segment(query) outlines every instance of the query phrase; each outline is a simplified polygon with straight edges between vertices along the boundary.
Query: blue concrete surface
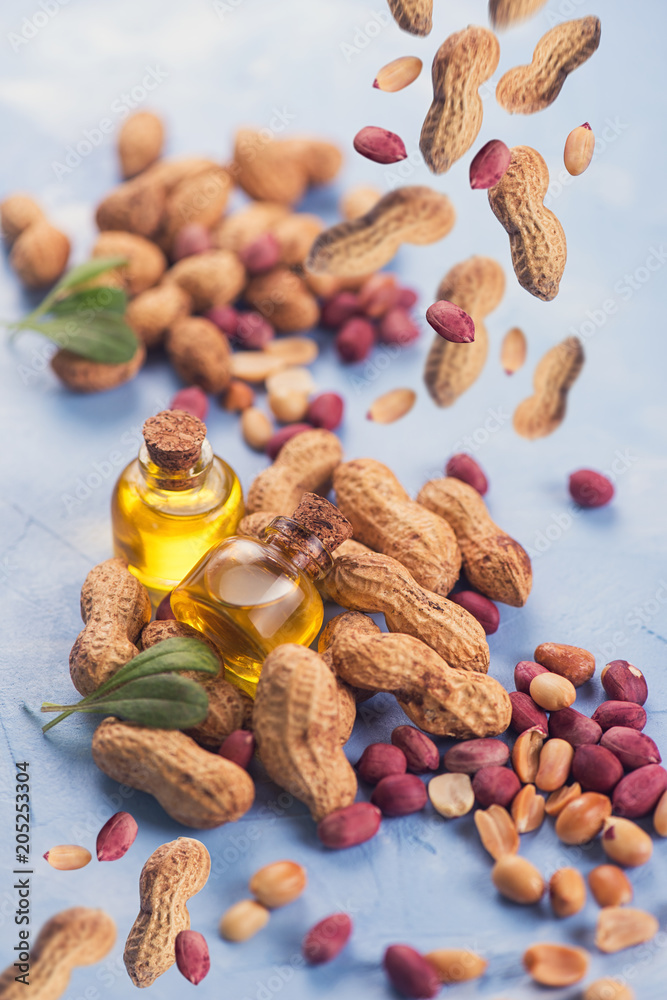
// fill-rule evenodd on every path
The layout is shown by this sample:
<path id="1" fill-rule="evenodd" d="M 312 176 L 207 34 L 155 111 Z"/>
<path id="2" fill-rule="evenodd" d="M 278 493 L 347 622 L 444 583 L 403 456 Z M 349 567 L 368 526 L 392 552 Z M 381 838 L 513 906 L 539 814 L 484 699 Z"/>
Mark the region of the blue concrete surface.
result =
<path id="1" fill-rule="evenodd" d="M 501 608 L 501 628 L 490 640 L 493 673 L 509 685 L 513 666 L 545 639 L 580 644 L 595 652 L 599 667 L 614 656 L 632 659 L 646 672 L 650 687 L 648 732 L 667 746 L 665 506 L 664 285 L 666 203 L 662 125 L 667 105 L 660 67 L 667 19 L 663 6 L 552 0 L 528 23 L 503 35 L 499 71 L 527 61 L 537 40 L 551 25 L 569 17 L 598 12 L 603 20 L 601 49 L 565 85 L 555 105 L 535 117 L 507 116 L 485 87 L 485 118 L 476 148 L 492 137 L 536 146 L 546 158 L 553 178 L 550 202 L 568 232 L 569 258 L 559 297 L 548 305 L 530 297 L 512 279 L 506 235 L 489 211 L 485 195 L 467 187 L 468 155 L 444 177 L 432 178 L 417 155 L 419 128 L 430 99 L 428 67 L 438 43 L 468 23 L 487 24 L 484 0 L 436 2 L 433 33 L 423 40 L 403 34 L 388 18 L 384 0 L 282 0 L 119 1 L 5 0 L 0 16 L 2 145 L 1 191 L 30 190 L 74 240 L 74 261 L 84 261 L 94 238 L 93 206 L 117 179 L 114 142 L 125 98 L 145 80 L 155 88 L 129 99 L 165 115 L 170 154 L 197 152 L 226 158 L 235 126 L 280 127 L 284 136 L 312 130 L 339 140 L 348 155 L 339 185 L 308 198 L 306 206 L 334 220 L 337 196 L 349 184 L 429 183 L 452 196 L 459 216 L 454 232 L 436 247 L 405 249 L 395 260 L 400 279 L 419 288 L 423 309 L 449 266 L 475 252 L 497 256 L 508 272 L 507 297 L 488 321 L 492 347 L 484 375 L 453 409 L 438 410 L 420 386 L 429 335 L 395 359 L 382 349 L 358 370 L 339 366 L 325 334 L 314 372 L 320 387 L 344 393 L 348 412 L 341 436 L 348 456 L 372 456 L 390 464 L 413 493 L 460 448 L 471 449 L 489 474 L 491 514 L 532 553 L 536 585 L 526 609 Z M 169 820 L 150 797 L 120 788 L 96 770 L 88 752 L 94 720 L 73 719 L 43 738 L 37 709 L 43 698 L 71 699 L 67 654 L 80 626 L 77 597 L 89 567 L 110 555 L 109 498 L 116 471 L 136 453 L 139 428 L 179 387 L 164 360 L 152 360 L 136 381 L 110 393 L 89 397 L 69 395 L 48 370 L 44 342 L 30 334 L 11 348 L 2 337 L 3 518 L 1 570 L 3 627 L 0 717 L 2 721 L 0 967 L 9 962 L 14 942 L 13 761 L 29 759 L 32 773 L 33 932 L 55 911 L 76 904 L 106 907 L 118 923 L 118 943 L 101 966 L 76 970 L 64 995 L 69 1000 L 123 1000 L 137 995 L 122 967 L 122 945 L 138 908 L 138 872 L 158 844 L 190 831 Z M 591 947 L 591 975 L 619 974 L 633 984 L 640 1000 L 664 998 L 667 972 L 667 845 L 657 841 L 653 862 L 631 874 L 637 905 L 656 913 L 664 930 L 650 945 L 605 958 L 594 947 L 595 903 L 567 922 L 553 919 L 547 903 L 525 910 L 497 899 L 471 817 L 449 824 L 432 812 L 385 823 L 374 842 L 342 855 L 321 850 L 304 808 L 276 788 L 255 765 L 258 803 L 239 824 L 200 834 L 215 860 L 210 883 L 191 903 L 192 924 L 209 939 L 213 968 L 197 995 L 235 1000 L 302 1000 L 343 994 L 355 1000 L 392 997 L 379 963 L 386 944 L 403 941 L 425 950 L 445 946 L 475 947 L 490 959 L 486 978 L 449 990 L 451 998 L 531 998 L 546 995 L 522 973 L 520 954 L 534 940 L 562 941 Z M 533 367 L 545 350 L 573 331 L 584 339 L 587 363 L 571 397 L 566 421 L 553 437 L 530 443 L 513 433 L 510 414 L 530 390 Z M 237 947 L 220 941 L 216 929 L 221 912 L 247 892 L 247 878 L 261 864 L 283 857 L 296 858 L 309 868 L 309 890 L 253 940 Z M 139 821 L 140 837 L 124 860 L 63 874 L 40 859 L 54 843 L 81 842 L 92 848 L 99 827 L 118 808 L 128 808 Z M 306 971 L 298 962 L 301 936 L 315 920 L 340 909 L 352 914 L 356 929 L 346 952 L 329 967 Z M 523 841 L 522 852 L 547 874 L 567 863 L 589 869 L 602 859 L 600 846 L 566 850 L 547 825 Z M 580 512 L 572 508 L 566 488 L 568 473 L 582 465 L 612 472 L 618 494 L 608 509 Z M 411 155 L 397 168 L 371 164 L 352 153 L 351 137 L 367 123 L 400 132 Z M 242 445 L 234 417 L 212 407 L 210 439 L 248 484 L 265 462 Z M 386 739 L 402 716 L 390 697 L 382 695 L 365 706 L 347 751 L 354 762 L 369 741 Z M 598 151 L 589 172 L 573 181 L 563 176 L 562 149 L 567 132 L 586 119 L 598 134 Z M 364 420 L 371 399 L 401 384 L 421 389 L 417 407 L 401 422 L 386 428 Z M 426 67 L 416 84 L 399 94 L 382 94 L 370 86 L 379 66 L 409 52 L 423 57 Z M 497 359 L 502 335 L 513 324 L 524 328 L 530 344 L 527 366 L 509 379 Z M 27 305 L 3 259 L 0 283 L 0 316 L 16 318 Z M 155 1000 L 178 999 L 191 990 L 174 967 L 150 989 Z M 68 149 L 95 132 L 109 118 L 113 131 L 64 172 Z M 591 713 L 602 694 L 597 679 L 579 694 L 578 707 Z M 559 999 L 580 996 L 575 988 L 552 992 Z"/>

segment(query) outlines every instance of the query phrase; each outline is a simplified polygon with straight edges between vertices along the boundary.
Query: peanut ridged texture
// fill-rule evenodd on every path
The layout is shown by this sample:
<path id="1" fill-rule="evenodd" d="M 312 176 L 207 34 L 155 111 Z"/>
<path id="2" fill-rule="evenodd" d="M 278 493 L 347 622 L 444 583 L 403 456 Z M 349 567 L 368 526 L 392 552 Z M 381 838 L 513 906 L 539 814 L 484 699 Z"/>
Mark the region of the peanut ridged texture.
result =
<path id="1" fill-rule="evenodd" d="M 329 487 L 334 471 L 342 459 L 342 448 L 339 438 L 331 432 L 321 429 L 314 429 L 294 436 L 281 449 L 274 463 L 255 478 L 248 492 L 246 508 L 248 514 L 264 511 L 274 511 L 284 516 L 291 516 L 304 493 L 325 491 Z"/>
<path id="2" fill-rule="evenodd" d="M 326 230 L 315 240 L 305 264 L 307 270 L 316 275 L 326 274 L 341 277 L 350 277 L 374 273 L 390 261 L 403 243 L 422 245 L 432 244 L 446 236 L 453 227 L 456 216 L 451 202 L 447 196 L 426 186 L 410 186 L 397 189 L 386 194 L 363 216 L 334 226 Z"/>
<path id="3" fill-rule="evenodd" d="M 432 28 L 432 16 L 433 0 L 388 0 L 390 10 L 398 26 L 403 30 L 417 36 L 425 36 L 429 34 Z"/>
<path id="4" fill-rule="evenodd" d="M 204 689 L 208 698 L 208 712 L 204 721 L 184 732 L 201 745 L 210 750 L 216 751 L 224 739 L 232 732 L 242 727 L 248 698 L 237 688 L 224 679 L 223 667 L 215 677 L 196 671 L 181 671 L 180 675 L 197 681 Z M 197 630 L 186 624 L 175 620 L 152 621 L 141 632 L 141 647 L 145 650 L 168 638 L 179 637 L 193 638 L 203 642 L 217 654 L 217 650 Z"/>
<path id="5" fill-rule="evenodd" d="M 418 501 L 447 521 L 453 530 L 461 551 L 465 573 L 473 586 L 490 599 L 518 607 L 525 605 L 532 586 L 532 569 L 530 560 L 524 548 L 493 522 L 482 498 L 474 488 L 456 478 L 446 477 L 428 482 L 419 493 Z"/>
<path id="6" fill-rule="evenodd" d="M 505 731 L 511 718 L 511 703 L 506 691 L 495 679 L 484 674 L 454 669 L 433 650 L 418 639 L 408 635 L 376 632 L 361 633 L 355 628 L 342 628 L 337 631 L 329 648 L 330 662 L 337 675 L 349 684 L 374 691 L 381 690 L 393 693 L 410 719 L 422 730 L 438 735 L 460 738 L 494 736 Z"/>
<path id="7" fill-rule="evenodd" d="M 496 97 L 500 105 L 509 113 L 532 114 L 549 106 L 558 96 L 569 74 L 585 62 L 598 49 L 602 25 L 597 17 L 589 16 L 556 25 L 541 38 L 534 51 L 532 60 L 529 65 L 515 67 L 504 74 L 496 87 Z"/>
<path id="8" fill-rule="evenodd" d="M 190 918 L 187 908 L 187 901 L 202 889 L 206 883 L 210 872 L 210 857 L 206 848 L 199 840 L 182 837 L 158 847 L 145 863 L 140 876 L 140 911 L 128 935 L 123 956 L 127 971 L 135 986 L 148 987 L 175 963 L 175 942 L 179 931 L 190 929 Z"/>
<path id="9" fill-rule="evenodd" d="M 305 803 L 316 821 L 354 801 L 357 789 L 356 775 L 340 747 L 337 684 L 331 670 L 316 652 L 296 644 L 285 644 L 270 653 L 264 663 L 258 686 L 253 715 L 253 729 L 257 742 L 259 756 L 269 775 L 278 785 Z"/>
<path id="10" fill-rule="evenodd" d="M 238 819 L 249 810 L 254 800 L 254 783 L 245 770 L 221 756 L 209 753 L 188 736 L 177 730 L 160 730 L 128 723 L 109 717 L 100 724 L 93 735 L 92 754 L 96 765 L 111 778 L 136 789 L 152 794 L 172 819 L 191 827 L 202 829 L 215 827 Z"/>
<path id="11" fill-rule="evenodd" d="M 480 130 L 483 116 L 483 104 L 478 92 L 479 88 L 493 73 L 498 65 L 500 48 L 494 33 L 485 28 L 471 26 L 448 37 L 436 52 L 432 68 L 432 77 L 434 98 L 421 130 L 420 148 L 429 169 L 436 174 L 445 173 L 472 145 Z"/>
<path id="12" fill-rule="evenodd" d="M 444 407 L 452 405 L 478 378 L 485 364 L 488 352 L 488 334 L 483 319 L 501 303 L 505 289 L 505 277 L 501 266 L 493 259 L 481 256 L 474 256 L 451 268 L 441 282 L 436 293 L 436 299 L 449 301 L 458 306 L 471 316 L 475 325 L 475 340 L 470 343 L 458 344 L 447 341 L 439 335 L 435 336 L 427 358 L 424 373 L 424 381 L 431 397 L 437 405 Z"/>
<path id="13" fill-rule="evenodd" d="M 488 193 L 489 203 L 493 212 L 510 237 L 510 248 L 514 270 L 520 285 L 531 294 L 544 301 L 551 301 L 558 293 L 567 257 L 566 237 L 558 218 L 543 204 L 549 185 L 549 172 L 543 157 L 529 145 L 512 147 L 510 165 L 502 178 Z"/>
<path id="14" fill-rule="evenodd" d="M 568 337 L 545 353 L 536 367 L 533 379 L 534 393 L 518 405 L 513 416 L 513 425 L 516 432 L 525 438 L 531 440 L 549 435 L 559 427 L 565 417 L 568 394 L 583 366 L 585 358 L 583 347 L 579 339 L 575 337 Z"/>
<path id="15" fill-rule="evenodd" d="M 491 22 L 495 28 L 507 28 L 530 17 L 544 6 L 547 0 L 489 0 L 489 14 Z"/>
<path id="16" fill-rule="evenodd" d="M 388 467 L 372 459 L 359 459 L 340 464 L 334 474 L 334 487 L 338 507 L 352 524 L 355 538 L 371 548 L 397 559 L 409 570 L 420 585 L 444 597 L 449 593 L 458 578 L 461 565 L 461 556 L 455 535 L 448 523 L 436 514 L 427 511 L 411 498 Z"/>
<path id="17" fill-rule="evenodd" d="M 333 568 L 324 581 L 323 589 L 329 598 L 349 610 L 370 613 L 383 612 L 389 630 L 414 636 L 436 651 L 447 663 L 462 670 L 486 673 L 489 665 L 489 651 L 484 631 L 476 619 L 461 607 L 434 593 L 419 586 L 410 573 L 401 563 L 391 557 L 362 548 L 358 543 L 348 540 L 336 551 Z"/>
<path id="18" fill-rule="evenodd" d="M 55 914 L 43 925 L 31 949 L 29 979 L 29 987 L 27 991 L 23 982 L 17 982 L 15 978 L 19 973 L 15 965 L 11 965 L 0 975 L 0 996 L 5 1000 L 18 1000 L 28 994 L 32 1000 L 57 1000 L 66 990 L 72 970 L 78 966 L 91 965 L 103 959 L 110 951 L 116 941 L 116 927 L 114 921 L 103 910 L 80 907 L 74 907 Z"/>
<path id="19" fill-rule="evenodd" d="M 136 643 L 140 633 L 151 617 L 151 603 L 147 592 L 143 586 L 129 571 L 122 559 L 110 559 L 94 567 L 87 576 L 81 591 L 81 616 L 86 626 L 78 636 L 70 653 L 70 672 L 73 684 L 80 694 L 89 695 L 138 653 Z"/>

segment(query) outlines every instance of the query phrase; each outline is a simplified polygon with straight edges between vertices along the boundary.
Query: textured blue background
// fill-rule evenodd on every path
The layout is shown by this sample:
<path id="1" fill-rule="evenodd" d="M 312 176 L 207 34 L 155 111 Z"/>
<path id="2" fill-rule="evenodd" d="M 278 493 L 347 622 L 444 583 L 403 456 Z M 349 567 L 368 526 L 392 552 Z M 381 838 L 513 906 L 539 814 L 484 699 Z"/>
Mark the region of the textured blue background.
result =
<path id="1" fill-rule="evenodd" d="M 414 493 L 454 450 L 472 449 L 491 477 L 490 511 L 534 556 L 535 588 L 526 609 L 501 608 L 501 628 L 490 640 L 493 673 L 509 684 L 513 665 L 544 639 L 576 643 L 595 651 L 600 666 L 613 657 L 632 658 L 646 673 L 650 686 L 648 733 L 667 742 L 664 617 L 667 600 L 664 518 L 666 484 L 663 309 L 665 216 L 664 143 L 654 141 L 666 116 L 661 56 L 667 20 L 663 5 L 553 0 L 532 21 L 502 36 L 501 72 L 528 59 L 539 36 L 560 20 L 595 12 L 603 15 L 602 49 L 567 82 L 556 104 L 537 116 L 509 118 L 485 87 L 485 122 L 475 148 L 492 137 L 536 146 L 548 160 L 553 184 L 550 200 L 568 234 L 569 258 L 558 300 L 546 305 L 519 289 L 512 276 L 506 236 L 487 208 L 486 196 L 467 187 L 468 155 L 444 177 L 431 178 L 416 152 L 420 125 L 431 98 L 428 67 L 414 86 L 396 95 L 370 88 L 377 68 L 401 54 L 418 54 L 427 66 L 445 36 L 469 23 L 487 24 L 484 0 L 436 0 L 433 34 L 422 40 L 403 34 L 388 18 L 384 1 L 322 0 L 120 1 L 45 1 L 4 0 L 1 27 L 2 194 L 21 188 L 34 193 L 75 241 L 74 261 L 84 260 L 94 238 L 93 206 L 117 179 L 114 143 L 119 101 L 152 69 L 164 78 L 141 106 L 156 108 L 168 121 L 170 154 L 197 152 L 226 158 L 236 125 L 266 126 L 279 111 L 286 135 L 312 130 L 336 138 L 349 153 L 339 186 L 308 199 L 308 207 L 334 218 L 336 199 L 346 184 L 430 183 L 452 196 L 459 215 L 453 234 L 435 247 L 406 249 L 395 262 L 402 279 L 420 288 L 424 307 L 447 268 L 475 252 L 496 256 L 508 270 L 508 294 L 489 322 L 492 347 L 485 373 L 453 409 L 437 410 L 423 391 L 412 414 L 392 427 L 373 426 L 363 418 L 372 398 L 397 385 L 419 386 L 429 336 L 395 360 L 381 350 L 357 371 L 340 366 L 327 343 L 314 369 L 319 386 L 344 392 L 348 406 L 342 436 L 348 457 L 371 455 L 390 464 Z M 110 960 L 74 973 L 65 997 L 121 1000 L 137 995 L 122 969 L 122 944 L 137 910 L 141 863 L 159 843 L 191 832 L 170 821 L 147 795 L 123 791 L 97 771 L 89 755 L 93 720 L 73 720 L 42 738 L 35 712 L 43 698 L 70 699 L 67 653 L 80 627 L 78 593 L 89 567 L 110 555 L 108 502 L 117 469 L 134 456 L 142 420 L 166 403 L 178 385 L 164 360 L 152 361 L 136 381 L 108 394 L 77 398 L 64 391 L 46 367 L 43 341 L 29 335 L 11 350 L 2 340 L 3 479 L 2 588 L 2 745 L 0 855 L 8 867 L 12 856 L 12 760 L 29 759 L 33 778 L 34 930 L 54 911 L 74 904 L 104 905 L 118 922 L 119 938 Z M 432 812 L 386 823 L 373 843 L 344 854 L 327 853 L 318 846 L 309 817 L 256 769 L 258 804 L 239 824 L 201 834 L 215 861 L 209 885 L 191 904 L 192 925 L 208 937 L 214 969 L 197 995 L 255 1000 L 332 996 L 383 998 L 391 995 L 378 962 L 387 943 L 405 941 L 425 950 L 445 945 L 477 948 L 491 960 L 486 978 L 451 990 L 451 997 L 541 997 L 521 970 L 520 955 L 535 940 L 560 940 L 592 947 L 592 972 L 626 975 L 642 1000 L 663 998 L 667 964 L 664 932 L 650 946 L 606 958 L 594 950 L 595 903 L 567 922 L 553 920 L 547 904 L 524 910 L 496 899 L 471 817 L 449 824 Z M 587 359 L 560 431 L 545 440 L 527 443 L 512 432 L 511 412 L 530 391 L 532 370 L 544 351 L 573 331 L 585 340 Z M 245 945 L 231 946 L 217 936 L 218 916 L 246 892 L 247 879 L 258 866 L 286 856 L 307 865 L 310 885 L 301 900 L 273 916 L 268 928 Z M 117 808 L 128 808 L 140 822 L 140 836 L 125 860 L 69 873 L 54 872 L 40 857 L 54 843 L 81 842 L 92 848 L 98 828 Z M 354 916 L 355 937 L 337 963 L 313 972 L 297 968 L 301 935 L 316 920 L 340 908 Z M 372 165 L 351 153 L 351 137 L 367 123 L 399 131 L 412 155 L 400 168 Z M 566 488 L 568 472 L 583 465 L 613 472 L 618 494 L 608 509 L 574 512 Z M 560 865 L 580 862 L 585 871 L 601 860 L 601 848 L 564 849 L 547 825 L 523 840 L 522 851 L 548 875 Z M 234 418 L 213 407 L 209 423 L 212 444 L 238 469 L 245 487 L 265 462 L 243 446 Z M 657 843 L 653 863 L 631 874 L 639 904 L 666 920 L 667 844 Z M 568 131 L 588 119 L 600 140 L 588 173 L 563 185 L 562 148 Z M 391 698 L 382 695 L 366 707 L 348 748 L 354 761 L 367 741 L 386 739 L 401 715 Z M 518 323 L 531 343 L 528 364 L 510 380 L 502 372 L 497 355 L 504 332 Z M 105 117 L 115 131 L 60 180 L 53 165 Z M 15 898 L 8 871 L 0 883 L 1 967 L 11 959 Z M 17 317 L 27 306 L 3 260 L 0 316 Z M 155 1000 L 180 997 L 190 989 L 174 968 L 152 986 Z M 578 706 L 590 713 L 601 696 L 598 680 L 579 695 Z M 39 27 L 25 44 L 16 37 L 34 16 Z"/>

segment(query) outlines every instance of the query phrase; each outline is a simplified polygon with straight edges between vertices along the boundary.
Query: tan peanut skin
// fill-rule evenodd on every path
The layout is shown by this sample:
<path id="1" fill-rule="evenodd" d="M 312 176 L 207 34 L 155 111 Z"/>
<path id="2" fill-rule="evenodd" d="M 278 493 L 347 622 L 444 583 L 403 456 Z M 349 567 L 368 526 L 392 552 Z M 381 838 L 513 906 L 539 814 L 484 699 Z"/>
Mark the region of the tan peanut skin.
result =
<path id="1" fill-rule="evenodd" d="M 445 299 L 457 305 L 470 315 L 475 325 L 475 340 L 467 344 L 455 344 L 435 334 L 427 359 L 424 372 L 424 380 L 430 396 L 439 407 L 451 406 L 479 377 L 486 361 L 489 341 L 484 318 L 500 304 L 505 291 L 505 276 L 502 267 L 491 258 L 476 255 L 453 266 L 440 283 L 436 295 L 436 300 Z"/>
<path id="2" fill-rule="evenodd" d="M 210 871 L 210 856 L 205 846 L 196 839 L 180 837 L 157 848 L 144 864 L 140 878 L 140 910 L 127 938 L 123 958 L 128 973 L 135 986 L 142 988 L 148 987 L 175 963 L 175 940 L 180 931 L 190 929 L 190 918 L 187 908 L 187 901 L 202 889 L 207 882 Z"/>
<path id="3" fill-rule="evenodd" d="M 199 671 L 182 671 L 181 676 L 195 680 L 203 687 L 208 697 L 208 714 L 203 722 L 192 728 L 184 731 L 189 736 L 206 749 L 216 752 L 225 738 L 232 732 L 243 727 L 246 702 L 250 700 L 239 690 L 224 679 L 224 669 L 221 663 L 220 672 L 215 677 Z M 141 632 L 141 647 L 145 650 L 167 639 L 178 637 L 194 638 L 204 643 L 218 656 L 218 652 L 210 641 L 198 631 L 187 624 L 175 620 L 151 621 Z"/>
<path id="4" fill-rule="evenodd" d="M 263 511 L 275 511 L 284 516 L 291 516 L 305 492 L 327 492 L 330 486 L 332 475 L 342 459 L 342 446 L 338 437 L 329 431 L 318 428 L 297 435 L 285 443 L 272 465 L 260 473 L 252 483 L 248 492 L 246 507 L 248 514 Z"/>
<path id="5" fill-rule="evenodd" d="M 235 143 L 234 160 L 231 170 L 232 176 L 248 195 L 256 200 L 280 203 L 289 205 L 299 201 L 309 187 L 330 182 L 338 173 L 342 164 L 342 156 L 338 146 L 311 136 L 296 137 L 287 139 L 268 139 L 260 132 L 246 129 L 238 131 Z"/>
<path id="6" fill-rule="evenodd" d="M 360 689 L 351 687 L 336 674 L 333 666 L 330 648 L 334 640 L 337 628 L 336 621 L 346 617 L 344 613 L 331 620 L 322 631 L 318 639 L 318 652 L 323 660 L 334 674 L 336 679 L 338 703 L 338 724 L 339 742 L 344 745 L 351 736 L 357 712 L 357 703 L 371 696 L 371 694 Z M 354 623 L 348 623 L 346 627 L 357 628 L 366 628 L 366 623 L 377 629 L 374 622 L 366 616 L 352 612 L 347 615 L 355 619 Z"/>
<path id="7" fill-rule="evenodd" d="M 532 16 L 544 6 L 547 0 L 489 0 L 489 15 L 491 22 L 495 28 L 507 28 Z"/>
<path id="8" fill-rule="evenodd" d="M 427 482 L 418 495 L 419 502 L 446 520 L 453 530 L 461 550 L 464 570 L 471 584 L 490 599 L 516 607 L 524 606 L 532 586 L 532 572 L 531 561 L 523 547 L 493 522 L 482 497 L 473 487 L 452 476 Z"/>
<path id="9" fill-rule="evenodd" d="M 360 612 L 348 611 L 337 615 L 328 621 L 322 630 L 318 638 L 318 651 L 329 667 L 333 670 L 331 647 L 341 632 L 346 630 L 359 634 L 377 634 L 381 631 L 372 618 Z M 339 687 L 350 693 L 354 700 L 356 718 L 356 705 L 368 699 L 373 696 L 374 691 L 349 685 L 337 677 Z M 344 709 L 342 714 L 345 719 L 348 715 L 348 709 Z"/>
<path id="10" fill-rule="evenodd" d="M 167 267 L 167 260 L 158 246 L 141 236 L 128 232 L 108 230 L 100 233 L 91 252 L 92 257 L 122 256 L 128 259 L 127 264 L 110 272 L 110 275 L 121 279 L 123 287 L 129 296 L 134 296 L 158 284 Z"/>
<path id="11" fill-rule="evenodd" d="M 537 364 L 533 378 L 534 393 L 518 405 L 513 416 L 513 424 L 515 431 L 523 437 L 532 440 L 547 436 L 555 431 L 565 418 L 568 393 L 578 376 L 583 366 L 585 358 L 583 346 L 577 337 L 568 337 L 547 352 Z"/>
<path id="12" fill-rule="evenodd" d="M 269 775 L 277 784 L 307 805 L 314 820 L 318 821 L 334 810 L 352 804 L 357 790 L 356 775 L 340 747 L 338 697 L 335 676 L 317 652 L 296 644 L 285 644 L 272 651 L 264 662 L 258 686 L 253 714 L 253 729 L 257 742 L 259 756 Z"/>
<path id="13" fill-rule="evenodd" d="M 175 283 L 191 296 L 194 311 L 202 312 L 216 305 L 227 304 L 234 300 L 242 291 L 246 282 L 246 271 L 236 255 L 230 251 L 221 249 L 206 251 L 202 253 L 183 258 L 171 267 L 163 279 L 165 283 Z"/>
<path id="14" fill-rule="evenodd" d="M 513 68 L 502 76 L 495 91 L 498 102 L 508 113 L 533 114 L 549 106 L 558 96 L 568 75 L 590 58 L 599 46 L 601 31 L 600 21 L 597 17 L 590 16 L 565 22 L 553 27 L 541 38 L 536 47 L 530 64 Z"/>
<path id="15" fill-rule="evenodd" d="M 383 612 L 389 631 L 405 633 L 419 639 L 434 650 L 450 665 L 466 671 L 486 673 L 489 665 L 489 651 L 484 631 L 478 621 L 460 606 L 419 586 L 407 569 L 392 557 L 369 551 L 350 540 L 345 542 L 336 550 L 333 569 L 326 577 L 321 588 L 328 598 L 349 610 L 370 613 Z"/>
<path id="16" fill-rule="evenodd" d="M 283 332 L 291 331 L 295 332 L 309 330 L 318 323 L 320 314 L 319 304 L 302 278 L 285 266 L 279 266 L 266 273 L 251 277 L 244 291 L 246 301 L 272 323 L 276 330 Z"/>
<path id="17" fill-rule="evenodd" d="M 254 784 L 247 772 L 233 762 L 202 748 L 191 738 L 178 730 L 161 730 L 123 722 L 109 716 L 96 729 L 92 742 L 92 756 L 97 766 L 111 778 L 138 790 L 151 793 L 171 818 L 189 827 L 207 829 L 237 820 L 249 810 L 254 800 Z"/>
<path id="18" fill-rule="evenodd" d="M 429 34 L 432 28 L 432 16 L 433 0 L 388 0 L 390 10 L 398 26 L 403 30 L 417 36 L 425 36 Z"/>
<path id="19" fill-rule="evenodd" d="M 519 284 L 532 295 L 544 301 L 551 301 L 558 293 L 567 257 L 567 247 L 565 233 L 555 214 L 543 204 L 549 185 L 549 173 L 545 161 L 536 150 L 528 146 L 516 146 L 511 149 L 510 165 L 501 179 L 488 193 L 489 203 L 494 214 L 509 235 L 512 263 Z"/>
<path id="20" fill-rule="evenodd" d="M 444 597 L 450 592 L 459 576 L 461 565 L 461 555 L 454 533 L 446 521 L 422 507 L 411 499 L 394 474 L 387 466 L 372 459 L 359 459 L 340 464 L 334 472 L 334 488 L 338 507 L 351 523 L 357 540 L 375 550 L 395 558 L 405 566 L 421 586 Z"/>
<path id="21" fill-rule="evenodd" d="M 167 196 L 167 187 L 159 175 L 154 173 L 156 166 L 134 178 L 119 185 L 110 191 L 99 204 L 96 210 L 96 222 L 100 230 L 131 233 L 144 237 L 152 237 L 158 230 L 163 214 Z"/>
<path id="22" fill-rule="evenodd" d="M 72 681 L 79 694 L 89 695 L 138 653 L 136 643 L 141 631 L 151 618 L 151 603 L 147 590 L 129 571 L 123 560 L 114 558 L 97 565 L 88 574 L 81 590 L 81 614 L 85 627 L 76 640 L 70 654 L 69 662 Z"/>
<path id="23" fill-rule="evenodd" d="M 33 1000 L 58 1000 L 66 990 L 72 970 L 78 966 L 90 965 L 100 961 L 109 953 L 116 940 L 116 927 L 114 921 L 103 910 L 80 907 L 74 907 L 55 914 L 44 924 L 32 946 L 28 988 L 21 982 L 17 982 L 15 978 L 20 972 L 12 963 L 0 976 L 0 997 L 4 1000 L 17 1000 L 26 996 Z"/>
<path id="24" fill-rule="evenodd" d="M 236 253 L 244 249 L 265 233 L 272 232 L 280 221 L 290 216 L 290 211 L 287 205 L 266 201 L 251 203 L 237 211 L 224 216 L 211 232 L 213 242 L 218 248 L 230 250 Z"/>
<path id="25" fill-rule="evenodd" d="M 420 149 L 431 172 L 438 174 L 444 173 L 467 152 L 475 140 L 481 127 L 483 115 L 483 104 L 478 92 L 479 88 L 493 73 L 497 67 L 500 53 L 498 40 L 490 29 L 470 26 L 449 36 L 437 51 L 432 65 L 433 101 L 421 130 Z"/>
<path id="26" fill-rule="evenodd" d="M 316 275 L 324 274 L 345 277 L 374 273 L 390 261 L 403 243 L 429 245 L 443 238 L 452 230 L 456 217 L 452 203 L 447 196 L 426 186 L 409 186 L 396 189 L 383 196 L 365 215 L 336 225 L 324 231 L 314 242 L 305 264 L 306 271 Z"/>
<path id="27" fill-rule="evenodd" d="M 160 229 L 155 238 L 167 253 L 171 250 L 174 238 L 180 229 L 185 225 L 196 224 L 209 228 L 216 223 L 226 208 L 233 186 L 232 178 L 227 170 L 219 166 L 214 166 L 195 175 L 183 178 L 167 196 Z"/>
<path id="28" fill-rule="evenodd" d="M 508 694 L 499 682 L 485 674 L 453 669 L 434 650 L 413 636 L 369 631 L 364 633 L 348 628 L 337 631 L 329 650 L 332 665 L 337 675 L 350 684 L 373 691 L 380 690 L 393 693 L 408 716 L 420 729 L 433 734 L 458 738 L 495 736 L 507 730 L 511 716 L 511 704 Z"/>
<path id="29" fill-rule="evenodd" d="M 149 111 L 140 111 L 128 117 L 119 130 L 117 144 L 119 158 L 123 177 L 127 179 L 141 172 L 157 160 L 161 154 L 164 140 L 164 127 L 161 119 L 155 114 Z"/>
<path id="30" fill-rule="evenodd" d="M 58 350 L 51 359 L 51 368 L 60 380 L 71 390 L 83 393 L 106 391 L 128 382 L 138 374 L 146 359 L 146 347 L 140 343 L 131 359 L 126 362 L 115 364 L 107 364 L 90 360 L 65 349 Z"/>

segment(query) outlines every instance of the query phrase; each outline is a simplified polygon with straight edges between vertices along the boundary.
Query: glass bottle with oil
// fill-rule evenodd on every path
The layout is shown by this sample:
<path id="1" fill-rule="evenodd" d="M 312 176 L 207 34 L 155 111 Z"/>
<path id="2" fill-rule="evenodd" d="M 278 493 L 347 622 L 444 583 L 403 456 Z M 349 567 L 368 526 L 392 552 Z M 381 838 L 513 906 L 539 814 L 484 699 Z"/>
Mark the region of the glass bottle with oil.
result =
<path id="1" fill-rule="evenodd" d="M 145 585 L 155 605 L 179 583 L 201 556 L 223 538 L 233 535 L 244 512 L 242 489 L 234 470 L 212 451 L 203 422 L 185 411 L 165 411 L 146 421 L 143 429 L 144 441 L 137 458 L 127 466 L 118 479 L 112 496 L 112 525 L 115 556 L 125 559 L 131 572 Z"/>
<path id="2" fill-rule="evenodd" d="M 332 551 L 352 533 L 351 525 L 333 505 L 319 496 L 306 494 L 291 518 L 279 516 L 272 520 L 259 539 L 243 536 L 226 539 L 206 554 L 172 593 L 171 608 L 177 619 L 194 627 L 206 635 L 217 647 L 225 665 L 225 678 L 254 697 L 264 659 L 273 648 L 286 643 L 310 644 L 319 632 L 323 619 L 323 604 L 316 584 L 333 568 Z"/>

